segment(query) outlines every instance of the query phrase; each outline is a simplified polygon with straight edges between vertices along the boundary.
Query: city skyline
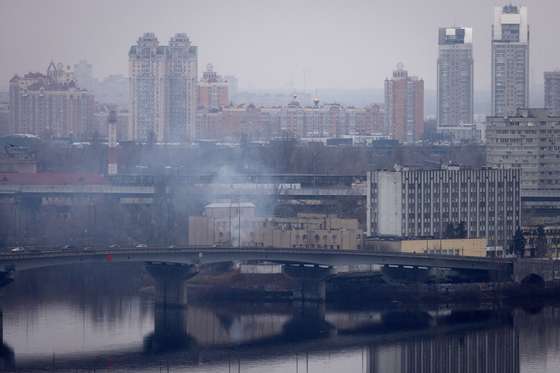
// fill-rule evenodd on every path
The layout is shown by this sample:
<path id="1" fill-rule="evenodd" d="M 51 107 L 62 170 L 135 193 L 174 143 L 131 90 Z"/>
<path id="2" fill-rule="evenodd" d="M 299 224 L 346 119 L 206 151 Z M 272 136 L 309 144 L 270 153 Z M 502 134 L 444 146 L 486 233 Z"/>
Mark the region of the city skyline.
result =
<path id="1" fill-rule="evenodd" d="M 0 6 L 2 10 L 0 52 L 4 57 L 0 89 L 5 89 L 10 76 L 22 70 L 35 71 L 52 59 L 73 62 L 85 59 L 95 66 L 94 75 L 100 77 L 115 73 L 126 74 L 127 68 L 126 50 L 130 42 L 145 32 L 154 32 L 164 40 L 179 32 L 185 32 L 200 49 L 199 66 L 211 63 L 225 75 L 237 75 L 242 89 L 350 89 L 381 88 L 396 63 L 402 62 L 424 78 L 428 90 L 436 88 L 437 33 L 438 27 L 452 25 L 472 27 L 475 64 L 475 91 L 490 91 L 490 41 L 494 5 L 504 5 L 503 1 L 477 1 L 478 4 L 450 4 L 437 0 L 421 4 L 382 1 L 374 5 L 355 0 L 348 8 L 337 2 L 318 7 L 314 2 L 259 5 L 250 1 L 234 4 L 183 2 L 168 1 L 165 6 L 152 9 L 144 2 L 135 2 L 135 8 L 125 1 L 114 4 L 100 1 L 88 6 L 78 6 L 72 2 L 56 1 L 38 17 L 32 12 L 28 21 L 35 26 L 13 34 L 13 19 L 20 19 L 40 3 L 25 0 L 12 7 Z M 522 3 L 528 7 L 532 33 L 530 84 L 535 92 L 531 95 L 533 100 L 542 100 L 543 72 L 560 66 L 560 53 L 545 47 L 548 36 L 558 32 L 556 22 L 546 21 L 560 9 L 560 3 L 528 0 Z M 55 21 L 66 14 L 81 19 L 79 26 Z M 107 27 L 91 32 L 100 16 L 107 20 Z M 55 32 L 63 33 L 58 42 L 42 43 L 41 39 L 58 40 L 48 36 Z M 222 25 L 219 33 L 208 25 L 217 22 Z M 197 8 L 196 14 L 188 13 L 189 5 Z M 80 43 L 88 38 L 88 49 Z M 36 29 L 41 29 L 41 38 L 36 37 Z M 332 55 L 332 48 L 337 48 L 341 51 Z M 21 44 L 34 47 L 21 49 Z M 290 54 L 281 52 L 290 48 Z"/>
<path id="2" fill-rule="evenodd" d="M 156 370 L 220 372 L 379 372 L 544 373 L 560 373 L 560 305 L 554 305 L 560 293 L 560 52 L 553 40 L 560 33 L 559 0 L 0 0 L 0 371 L 119 371 L 150 373 Z"/>

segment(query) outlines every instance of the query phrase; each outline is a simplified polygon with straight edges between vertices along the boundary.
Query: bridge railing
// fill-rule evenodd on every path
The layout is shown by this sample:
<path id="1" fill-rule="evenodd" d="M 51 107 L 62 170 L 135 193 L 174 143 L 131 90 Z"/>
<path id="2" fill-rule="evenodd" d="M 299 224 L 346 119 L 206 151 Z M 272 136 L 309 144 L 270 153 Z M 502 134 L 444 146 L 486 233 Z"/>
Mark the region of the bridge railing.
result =
<path id="1" fill-rule="evenodd" d="M 499 258 L 477 257 L 437 254 L 387 252 L 373 251 L 365 249 L 325 249 L 303 248 L 253 247 L 197 246 L 180 247 L 160 246 L 136 247 L 125 247 L 111 248 L 103 246 L 98 247 L 76 248 L 69 249 L 48 247 L 42 248 L 36 247 L 15 252 L 9 251 L 0 252 L 0 258 L 24 258 L 42 256 L 62 256 L 91 255 L 127 253 L 177 253 L 218 252 L 223 253 L 239 251 L 244 252 L 266 253 L 267 252 L 282 252 L 294 254 L 351 255 L 381 256 L 390 257 L 433 259 L 440 259 L 462 261 L 472 261 L 492 263 L 512 263 L 516 260 L 513 258 Z"/>

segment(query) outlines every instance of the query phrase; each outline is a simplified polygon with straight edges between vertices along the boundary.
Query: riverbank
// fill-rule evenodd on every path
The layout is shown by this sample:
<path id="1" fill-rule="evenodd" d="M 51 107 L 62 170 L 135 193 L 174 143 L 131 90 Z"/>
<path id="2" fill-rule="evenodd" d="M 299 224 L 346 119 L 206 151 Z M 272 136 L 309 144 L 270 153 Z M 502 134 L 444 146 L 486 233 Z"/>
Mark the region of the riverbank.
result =
<path id="1" fill-rule="evenodd" d="M 326 281 L 326 299 L 327 303 L 350 304 L 368 304 L 383 301 L 383 302 L 418 303 L 496 302 L 507 301 L 523 302 L 523 300 L 539 298 L 560 298 L 560 281 L 551 282 L 542 286 L 516 284 L 512 282 L 437 283 L 385 283 L 379 274 L 368 275 L 335 277 Z M 189 299 L 267 301 L 276 300 L 281 301 L 290 300 L 292 296 L 292 290 L 297 286 L 296 282 L 282 274 L 242 274 L 235 272 L 231 272 L 218 275 L 206 275 L 202 274 L 188 282 Z"/>

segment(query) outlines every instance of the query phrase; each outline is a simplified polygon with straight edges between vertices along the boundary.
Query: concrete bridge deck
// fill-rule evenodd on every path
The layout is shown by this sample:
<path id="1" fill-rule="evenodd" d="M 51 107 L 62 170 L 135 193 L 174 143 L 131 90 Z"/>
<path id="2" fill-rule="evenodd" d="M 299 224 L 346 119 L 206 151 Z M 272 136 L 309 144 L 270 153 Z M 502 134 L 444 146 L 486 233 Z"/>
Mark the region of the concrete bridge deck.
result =
<path id="1" fill-rule="evenodd" d="M 224 248 L 193 247 L 183 248 L 150 247 L 148 248 L 134 248 L 74 250 L 41 250 L 37 249 L 15 253 L 11 252 L 0 254 L 0 271 L 20 271 L 43 267 L 77 263 L 114 262 L 149 262 L 193 265 L 218 263 L 236 261 L 263 261 L 287 264 L 304 264 L 329 267 L 344 265 L 372 264 L 435 268 L 467 269 L 497 271 L 513 274 L 513 260 L 475 257 L 413 254 L 377 252 L 362 250 L 281 249 L 271 248 L 238 248 L 234 247 Z"/>

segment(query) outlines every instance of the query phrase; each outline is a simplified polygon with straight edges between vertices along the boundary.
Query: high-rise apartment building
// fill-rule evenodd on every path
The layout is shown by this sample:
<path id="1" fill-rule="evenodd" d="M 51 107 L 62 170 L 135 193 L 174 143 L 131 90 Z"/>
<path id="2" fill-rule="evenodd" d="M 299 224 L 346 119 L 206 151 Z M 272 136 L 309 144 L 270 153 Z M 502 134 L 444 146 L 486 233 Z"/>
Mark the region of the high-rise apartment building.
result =
<path id="1" fill-rule="evenodd" d="M 413 142 L 421 139 L 424 131 L 424 83 L 422 79 L 409 75 L 400 62 L 393 74 L 392 79 L 385 79 L 385 122 L 386 132 L 394 139 L 404 142 Z"/>
<path id="2" fill-rule="evenodd" d="M 9 118 L 10 126 L 9 133 L 22 133 L 48 137 L 74 137 L 78 139 L 87 139 L 95 132 L 94 123 L 94 114 L 95 104 L 93 95 L 79 87 L 76 83 L 71 68 L 60 63 L 55 64 L 51 62 L 47 69 L 46 75 L 41 73 L 28 73 L 21 77 L 16 75 L 10 80 L 9 95 Z"/>
<path id="3" fill-rule="evenodd" d="M 203 74 L 203 76 L 198 85 L 198 108 L 219 109 L 227 106 L 230 104 L 229 91 L 229 83 L 214 71 L 212 64 L 208 64 L 207 69 Z"/>
<path id="4" fill-rule="evenodd" d="M 223 78 L 227 81 L 228 85 L 228 90 L 230 101 L 234 103 L 237 103 L 238 87 L 239 83 L 237 77 L 232 75 L 227 75 Z"/>
<path id="5" fill-rule="evenodd" d="M 153 137 L 156 141 L 175 142 L 191 141 L 194 137 L 197 99 L 197 47 L 192 45 L 186 34 L 180 33 L 171 38 L 168 46 L 161 46 L 154 33 L 146 33 L 130 48 L 129 55 L 130 102 L 129 138 L 138 141 L 145 141 Z"/>
<path id="6" fill-rule="evenodd" d="M 530 193 L 536 191 L 540 192 L 548 190 L 560 190 L 560 137 L 560 116 L 553 116 L 545 109 L 519 109 L 515 115 L 487 117 L 486 138 L 487 164 L 492 167 L 511 168 L 520 168 L 522 172 L 521 186 L 524 193 Z"/>
<path id="7" fill-rule="evenodd" d="M 76 81 L 79 86 L 86 89 L 91 92 L 95 91 L 97 82 L 93 76 L 93 66 L 85 60 L 81 60 L 76 64 L 74 64 L 73 69 L 74 77 Z"/>
<path id="8" fill-rule="evenodd" d="M 560 71 L 553 71 L 544 73 L 545 95 L 545 107 L 549 110 L 551 114 L 560 115 Z"/>
<path id="9" fill-rule="evenodd" d="M 497 116 L 514 114 L 518 108 L 525 108 L 529 106 L 529 26 L 527 22 L 527 8 L 513 5 L 508 5 L 501 7 L 495 7 L 494 22 L 492 30 L 492 115 Z"/>
<path id="10" fill-rule="evenodd" d="M 368 173 L 367 216 L 367 235 L 389 235 L 403 237 L 425 237 L 444 238 L 449 224 L 464 225 L 466 238 L 487 238 L 489 247 L 500 252 L 507 248 L 516 228 L 520 226 L 521 208 L 520 182 L 521 176 L 521 169 L 463 169 L 456 167 L 449 167 L 442 169 L 401 169 L 393 171 L 374 171 Z"/>
<path id="11" fill-rule="evenodd" d="M 472 29 L 464 27 L 447 27 L 439 29 L 439 53 L 437 65 L 437 113 L 438 127 L 444 127 L 457 126 L 461 124 L 472 124 L 474 120 L 473 101 L 473 61 L 472 38 Z"/>
<path id="12" fill-rule="evenodd" d="M 9 116 L 10 118 L 9 103 L 9 94 L 6 92 L 0 92 L 0 136 L 6 135 L 6 134 L 10 133 L 10 121 Z"/>

